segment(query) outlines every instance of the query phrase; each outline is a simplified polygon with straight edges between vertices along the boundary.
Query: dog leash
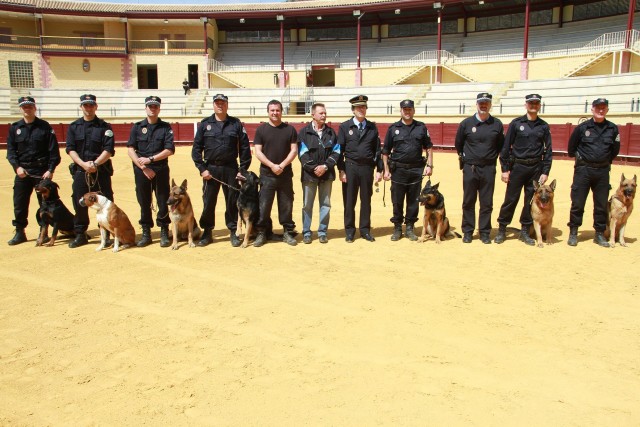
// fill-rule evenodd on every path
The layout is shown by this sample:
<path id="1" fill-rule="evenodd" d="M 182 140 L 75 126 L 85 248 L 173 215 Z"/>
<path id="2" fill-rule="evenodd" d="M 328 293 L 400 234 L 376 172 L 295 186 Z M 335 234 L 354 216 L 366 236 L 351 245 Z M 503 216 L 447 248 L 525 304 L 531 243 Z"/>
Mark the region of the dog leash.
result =
<path id="1" fill-rule="evenodd" d="M 420 178 L 420 180 L 409 183 L 403 183 L 396 181 L 392 180 L 388 180 L 393 183 L 405 185 L 413 185 L 417 183 L 422 183 L 424 176 Z M 386 207 L 386 180 L 383 180 L 383 207 Z M 375 192 L 379 192 L 379 182 L 375 183 L 376 188 Z M 429 181 L 430 183 L 430 179 L 429 177 Z"/>
<path id="2" fill-rule="evenodd" d="M 211 175 L 211 179 L 215 180 L 217 182 L 230 188 L 231 189 L 239 192 L 241 188 L 237 188 L 232 186 L 227 183 L 220 180 Z M 208 183 L 209 180 L 205 180 L 205 185 L 203 193 L 207 191 L 206 190 Z"/>

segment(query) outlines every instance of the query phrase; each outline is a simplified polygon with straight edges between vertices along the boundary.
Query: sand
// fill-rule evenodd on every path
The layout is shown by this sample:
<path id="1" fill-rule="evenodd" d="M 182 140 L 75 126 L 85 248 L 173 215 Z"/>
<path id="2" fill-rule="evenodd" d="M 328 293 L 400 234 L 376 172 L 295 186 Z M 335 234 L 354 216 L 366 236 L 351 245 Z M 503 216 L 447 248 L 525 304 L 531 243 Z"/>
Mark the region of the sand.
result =
<path id="1" fill-rule="evenodd" d="M 153 246 L 95 253 L 99 241 L 94 236 L 89 245 L 71 251 L 63 239 L 51 248 L 34 248 L 36 233 L 34 195 L 27 232 L 30 242 L 11 248 L 6 243 L 11 237 L 13 171 L 6 162 L 0 173 L 0 425 L 23 426 L 62 425 L 214 425 L 218 426 L 347 425 L 488 425 L 636 426 L 640 424 L 640 291 L 638 284 L 640 213 L 633 213 L 627 228 L 628 247 L 602 248 L 592 243 L 592 205 L 589 199 L 578 247 L 566 245 L 572 161 L 555 160 L 550 177 L 557 180 L 554 245 L 541 248 L 526 246 L 512 236 L 503 245 L 462 244 L 460 238 L 442 243 L 391 242 L 391 204 L 388 184 L 384 207 L 382 185 L 373 198 L 373 244 L 360 239 L 349 245 L 344 240 L 342 199 L 338 182 L 334 187 L 329 242 L 295 246 L 272 242 L 261 248 L 231 248 L 224 224 L 222 194 L 219 200 L 214 243 L 206 248 L 159 248 L 157 227 L 153 229 Z M 452 224 L 459 233 L 461 218 L 461 175 L 454 154 L 437 152 L 432 183 L 440 182 Z M 115 202 L 126 211 L 140 234 L 131 163 L 121 146 L 114 160 Z M 202 211 L 201 184 L 187 147 L 181 147 L 169 161 L 176 182 L 187 178 L 197 215 Z M 65 154 L 56 176 L 64 202 L 71 208 L 71 179 L 66 169 L 69 159 Z M 301 230 L 301 190 L 296 160 L 294 218 Z M 614 165 L 611 174 L 615 187 L 622 172 L 629 175 L 640 173 L 639 167 Z M 493 223 L 503 200 L 505 185 L 497 180 Z M 90 234 L 98 235 L 93 211 Z"/>

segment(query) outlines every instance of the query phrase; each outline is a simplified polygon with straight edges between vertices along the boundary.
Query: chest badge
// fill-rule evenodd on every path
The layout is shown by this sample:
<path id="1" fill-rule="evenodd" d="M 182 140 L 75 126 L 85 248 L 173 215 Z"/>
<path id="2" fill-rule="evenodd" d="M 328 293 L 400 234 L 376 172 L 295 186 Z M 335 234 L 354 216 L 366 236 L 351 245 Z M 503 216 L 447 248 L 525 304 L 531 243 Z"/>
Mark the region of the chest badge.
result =
<path id="1" fill-rule="evenodd" d="M 522 124 L 519 128 L 520 131 L 524 131 L 524 129 L 525 129 L 523 125 Z"/>
<path id="2" fill-rule="evenodd" d="M 476 127 L 472 127 L 472 132 L 475 133 L 477 132 L 477 128 Z"/>
<path id="3" fill-rule="evenodd" d="M 207 125 L 206 130 L 209 131 L 211 130 L 211 125 Z"/>
<path id="4" fill-rule="evenodd" d="M 591 134 L 589 130 L 588 129 L 585 133 L 585 136 L 589 137 Z"/>
<path id="5" fill-rule="evenodd" d="M 148 130 L 147 128 L 142 128 L 141 132 L 144 134 L 147 134 Z"/>
<path id="6" fill-rule="evenodd" d="M 395 132 L 396 135 L 399 135 L 400 131 L 399 133 L 399 130 L 396 129 Z"/>
<path id="7" fill-rule="evenodd" d="M 349 135 L 353 135 L 354 134 L 353 130 L 349 130 Z"/>
<path id="8" fill-rule="evenodd" d="M 21 130 L 22 129 L 17 129 L 16 132 L 17 135 L 20 135 L 22 133 Z"/>

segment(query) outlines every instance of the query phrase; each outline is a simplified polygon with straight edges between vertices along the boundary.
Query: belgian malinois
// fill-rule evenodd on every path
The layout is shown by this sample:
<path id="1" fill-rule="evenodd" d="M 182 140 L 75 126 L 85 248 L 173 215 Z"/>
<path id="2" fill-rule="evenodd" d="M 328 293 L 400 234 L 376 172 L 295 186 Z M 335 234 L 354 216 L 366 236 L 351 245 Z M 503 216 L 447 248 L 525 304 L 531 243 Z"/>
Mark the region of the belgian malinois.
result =
<path id="1" fill-rule="evenodd" d="M 535 190 L 531 204 L 531 214 L 533 221 L 532 227 L 535 232 L 535 236 L 537 241 L 537 246 L 541 248 L 544 247 L 543 238 L 547 245 L 551 245 L 551 231 L 554 213 L 554 193 L 556 186 L 555 178 L 550 185 L 540 184 L 534 180 L 533 185 Z M 534 237 L 532 232 L 530 237 Z"/>
<path id="2" fill-rule="evenodd" d="M 169 208 L 169 213 L 173 227 L 173 240 L 171 250 L 178 250 L 178 241 L 187 239 L 189 247 L 195 247 L 194 239 L 200 238 L 202 232 L 197 224 L 190 198 L 187 192 L 187 180 L 185 179 L 179 187 L 172 178 L 172 186 L 170 196 L 167 201 Z"/>
<path id="3" fill-rule="evenodd" d="M 637 183 L 636 175 L 631 179 L 626 179 L 622 173 L 620 184 L 614 195 L 608 200 L 608 223 L 604 234 L 606 238 L 609 238 L 609 243 L 610 247 L 614 248 L 616 239 L 621 246 L 627 246 L 624 237 L 624 233 L 627 221 L 633 209 L 633 202 L 635 195 Z M 610 230 L 615 230 L 614 234 Z"/>

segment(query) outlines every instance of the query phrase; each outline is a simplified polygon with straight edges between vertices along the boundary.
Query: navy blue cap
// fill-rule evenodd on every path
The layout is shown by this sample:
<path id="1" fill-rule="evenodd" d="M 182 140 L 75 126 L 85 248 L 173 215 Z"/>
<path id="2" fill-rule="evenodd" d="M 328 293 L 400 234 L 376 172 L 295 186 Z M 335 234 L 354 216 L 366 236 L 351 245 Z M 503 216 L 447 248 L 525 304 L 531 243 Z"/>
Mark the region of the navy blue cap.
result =
<path id="1" fill-rule="evenodd" d="M 25 96 L 18 98 L 18 103 L 19 107 L 21 107 L 25 105 L 35 105 L 35 99 L 32 97 L 28 96 Z"/>
<path id="2" fill-rule="evenodd" d="M 216 94 L 213 99 L 214 102 L 218 100 L 222 100 L 223 101 L 228 102 L 228 97 L 223 94 Z"/>
<path id="3" fill-rule="evenodd" d="M 402 101 L 401 100 L 400 107 L 403 108 L 414 108 L 414 101 L 412 100 L 406 99 Z"/>
<path id="4" fill-rule="evenodd" d="M 538 94 L 530 94 L 525 96 L 525 101 L 528 102 L 540 102 L 542 97 Z"/>
<path id="5" fill-rule="evenodd" d="M 350 99 L 349 101 L 354 107 L 357 106 L 367 106 L 368 97 L 364 95 L 359 95 Z"/>
<path id="6" fill-rule="evenodd" d="M 149 96 L 145 98 L 145 106 L 154 105 L 161 105 L 161 98 L 157 96 Z"/>
<path id="7" fill-rule="evenodd" d="M 83 94 L 85 95 L 80 96 L 80 103 L 81 105 L 88 104 L 96 104 L 97 102 L 96 103 L 97 100 L 95 95 L 87 94 Z"/>
<path id="8" fill-rule="evenodd" d="M 482 92 L 484 93 L 479 93 L 477 96 L 477 102 L 491 102 L 492 100 L 492 95 L 488 93 L 486 93 Z"/>
<path id="9" fill-rule="evenodd" d="M 605 98 L 597 98 L 592 102 L 592 106 L 595 106 L 600 104 L 604 104 L 608 106 L 609 101 Z"/>

